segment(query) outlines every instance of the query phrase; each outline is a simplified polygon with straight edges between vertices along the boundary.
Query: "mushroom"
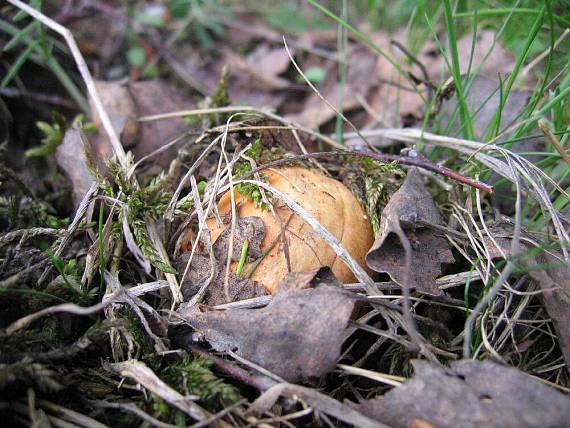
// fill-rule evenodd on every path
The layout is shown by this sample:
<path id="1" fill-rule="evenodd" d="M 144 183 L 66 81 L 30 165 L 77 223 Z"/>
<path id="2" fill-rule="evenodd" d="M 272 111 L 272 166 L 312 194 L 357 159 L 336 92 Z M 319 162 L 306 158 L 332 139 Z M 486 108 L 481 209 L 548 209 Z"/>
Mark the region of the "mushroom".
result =
<path id="1" fill-rule="evenodd" d="M 327 265 L 339 280 L 345 283 L 356 281 L 353 273 L 323 238 L 300 217 L 275 198 L 273 202 L 273 212 L 257 207 L 251 199 L 235 191 L 234 195 L 237 211 L 240 217 L 256 216 L 261 218 L 265 227 L 265 235 L 261 243 L 261 251 L 273 246 L 251 274 L 251 279 L 260 283 L 272 294 L 276 294 L 278 285 L 288 272 L 286 256 L 282 235 L 288 247 L 288 255 L 292 272 L 308 272 Z M 337 238 L 358 263 L 365 267 L 365 255 L 375 241 L 371 225 L 365 212 L 356 198 L 344 184 L 317 171 L 299 167 L 284 167 L 266 171 L 266 177 L 269 184 L 292 199 L 318 220 L 321 225 Z M 222 224 L 214 218 L 208 218 L 207 223 L 210 230 L 211 242 L 215 242 L 230 224 Z M 218 204 L 219 215 L 228 218 L 231 214 L 231 198 L 229 190 L 221 198 Z M 182 248 L 191 248 L 192 232 L 188 231 L 186 238 L 182 240 Z M 237 262 L 231 267 L 235 271 Z M 280 233 L 284 227 L 284 234 Z"/>

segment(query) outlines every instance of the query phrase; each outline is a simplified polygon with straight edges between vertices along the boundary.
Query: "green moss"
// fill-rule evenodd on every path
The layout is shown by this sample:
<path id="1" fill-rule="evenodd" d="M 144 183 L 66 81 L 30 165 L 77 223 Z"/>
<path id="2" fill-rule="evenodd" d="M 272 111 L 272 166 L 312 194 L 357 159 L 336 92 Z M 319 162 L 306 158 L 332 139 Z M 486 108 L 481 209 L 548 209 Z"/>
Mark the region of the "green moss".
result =
<path id="1" fill-rule="evenodd" d="M 239 400 L 241 397 L 238 390 L 233 386 L 226 383 L 215 375 L 212 370 L 213 366 L 213 361 L 209 359 L 200 357 L 188 357 L 175 363 L 167 365 L 162 361 L 158 370 L 161 378 L 178 391 L 183 394 L 196 395 L 200 397 L 200 401 L 208 408 L 214 410 L 221 409 Z"/>
<path id="2" fill-rule="evenodd" d="M 52 114 L 52 123 L 49 123 L 41 121 L 36 122 L 36 126 L 44 135 L 40 146 L 29 149 L 25 153 L 25 157 L 42 157 L 54 155 L 56 152 L 57 148 L 62 142 L 66 132 L 71 126 L 82 125 L 84 130 L 88 132 L 92 132 L 95 129 L 93 124 L 91 123 L 82 124 L 84 120 L 84 115 L 81 114 L 75 117 L 72 123 L 68 124 L 65 118 L 59 113 L 55 111 Z"/>
<path id="3" fill-rule="evenodd" d="M 270 205 L 263 200 L 262 193 L 258 185 L 250 183 L 240 183 L 236 185 L 236 189 L 239 193 L 252 200 L 257 208 L 268 211 L 270 210 Z M 261 159 L 263 148 L 260 139 L 257 139 L 252 145 L 250 149 L 245 152 L 245 155 L 257 162 Z M 250 172 L 252 171 L 251 164 L 247 161 L 240 161 L 235 165 L 233 173 L 236 179 L 240 179 Z"/>
<path id="4" fill-rule="evenodd" d="M 163 173 L 151 179 L 146 186 L 135 187 L 125 172 L 132 164 L 133 160 L 130 151 L 127 155 L 126 167 L 120 166 L 116 160 L 111 160 L 108 164 L 110 174 L 115 184 L 120 190 L 120 199 L 127 204 L 121 209 L 126 210 L 127 221 L 132 229 L 135 241 L 143 253 L 149 260 L 153 266 L 166 273 L 177 273 L 172 266 L 162 259 L 149 236 L 147 229 L 148 220 L 160 218 L 164 213 L 173 195 L 171 178 L 168 174 Z"/>
<path id="5" fill-rule="evenodd" d="M 401 179 L 405 174 L 403 170 L 399 167 L 397 162 L 384 163 L 368 158 L 361 158 L 361 166 L 364 174 L 365 196 L 365 206 L 373 228 L 374 234 L 378 233 L 380 226 L 380 214 L 387 203 L 391 195 L 398 189 Z"/>

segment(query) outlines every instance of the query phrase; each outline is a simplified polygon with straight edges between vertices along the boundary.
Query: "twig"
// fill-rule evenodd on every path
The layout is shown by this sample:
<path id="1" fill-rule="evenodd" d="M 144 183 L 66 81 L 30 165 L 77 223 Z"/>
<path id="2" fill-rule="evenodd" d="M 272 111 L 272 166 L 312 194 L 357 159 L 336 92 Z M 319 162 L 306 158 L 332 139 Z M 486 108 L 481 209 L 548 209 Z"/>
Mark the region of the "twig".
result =
<path id="1" fill-rule="evenodd" d="M 296 161 L 313 158 L 325 158 L 339 156 L 350 156 L 374 159 L 383 162 L 391 162 L 395 161 L 402 164 L 414 166 L 438 173 L 459 182 L 489 193 L 493 193 L 493 187 L 475 179 L 461 175 L 457 172 L 433 162 L 420 155 L 414 157 L 410 156 L 394 155 L 382 153 L 366 152 L 358 152 L 349 151 L 345 152 L 318 152 L 293 156 L 271 162 L 260 166 L 249 174 L 265 169 L 270 168 Z"/>
<path id="2" fill-rule="evenodd" d="M 400 50 L 404 55 L 419 67 L 422 73 L 424 79 L 423 82 L 430 90 L 436 90 L 437 88 L 431 81 L 425 65 L 418 60 L 406 47 L 396 40 L 391 40 L 390 43 Z"/>
<path id="3" fill-rule="evenodd" d="M 256 108 L 248 106 L 227 106 L 229 107 L 207 108 L 202 109 L 182 110 L 176 111 L 168 113 L 163 113 L 159 114 L 140 117 L 138 120 L 140 122 L 144 122 L 160 120 L 169 119 L 180 117 L 192 116 L 199 115 L 207 115 L 215 113 L 224 113 L 247 112 L 257 112 L 260 110 Z"/>
<path id="4" fill-rule="evenodd" d="M 43 235 L 60 237 L 61 238 L 65 236 L 66 232 L 65 230 L 59 229 L 36 227 L 26 229 L 20 229 L 5 233 L 0 235 L 0 247 L 1 247 L 17 239 L 20 239 L 20 243 L 32 238 Z"/>
<path id="5" fill-rule="evenodd" d="M 406 378 L 377 372 L 343 364 L 337 364 L 337 367 L 341 369 L 345 372 L 349 374 L 356 375 L 364 377 L 393 386 L 398 387 L 402 385 L 406 380 Z"/>
<path id="6" fill-rule="evenodd" d="M 36 320 L 46 315 L 65 312 L 80 315 L 89 315 L 100 311 L 110 304 L 114 302 L 113 298 L 110 299 L 89 307 L 83 307 L 69 303 L 59 305 L 51 306 L 21 318 L 9 325 L 6 329 L 6 334 L 11 335 L 28 326 Z M 117 297 L 116 293 L 113 297 Z"/>

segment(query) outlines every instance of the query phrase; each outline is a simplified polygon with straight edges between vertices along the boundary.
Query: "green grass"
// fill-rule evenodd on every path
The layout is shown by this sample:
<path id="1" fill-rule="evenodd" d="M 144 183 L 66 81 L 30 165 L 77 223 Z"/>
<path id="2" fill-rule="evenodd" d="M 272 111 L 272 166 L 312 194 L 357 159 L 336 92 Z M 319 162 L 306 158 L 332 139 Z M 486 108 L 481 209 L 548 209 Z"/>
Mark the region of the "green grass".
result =
<path id="1" fill-rule="evenodd" d="M 451 74 L 454 80 L 459 103 L 459 107 L 462 123 L 462 127 L 466 139 L 473 139 L 474 135 L 473 127 L 473 122 L 465 99 L 466 95 L 464 91 L 459 61 L 459 55 L 457 45 L 457 38 L 450 0 L 444 0 L 444 13 L 446 26 L 448 34 L 451 60 Z"/>
<path id="2" fill-rule="evenodd" d="M 0 33 L 4 33 L 10 37 L 3 49 L 3 54 L 19 50 L 20 52 L 10 66 L 0 84 L 2 88 L 8 86 L 19 73 L 26 62 L 31 61 L 49 70 L 56 78 L 81 111 L 88 115 L 90 111 L 88 103 L 82 91 L 77 85 L 69 74 L 57 59 L 54 50 L 66 53 L 67 49 L 61 42 L 48 35 L 42 25 L 37 21 L 33 20 L 27 25 L 21 28 L 5 20 L 0 18 Z M 33 6 L 41 10 L 41 2 L 32 2 Z M 11 21 L 16 22 L 20 21 L 17 13 Z"/>
<path id="3" fill-rule="evenodd" d="M 435 123 L 430 123 L 427 118 L 434 108 L 434 99 L 425 105 L 427 113 L 422 129 L 471 140 L 482 137 L 483 142 L 499 142 L 502 147 L 516 150 L 519 143 L 532 136 L 544 137 L 535 130 L 538 120 L 546 120 L 563 147 L 567 147 L 570 130 L 570 83 L 568 38 L 555 49 L 555 42 L 565 29 L 570 27 L 570 8 L 563 2 L 517 0 L 494 2 L 492 6 L 486 1 L 459 1 L 445 0 L 441 2 L 406 1 L 386 2 L 376 1 L 354 2 L 353 7 L 362 10 L 361 16 L 373 17 L 378 29 L 385 29 L 384 22 L 389 18 L 392 26 L 396 20 L 399 27 L 406 25 L 410 51 L 417 54 L 430 38 L 435 41 L 447 67 L 447 74 L 453 78 L 458 106 L 447 123 L 441 123 L 442 116 L 436 118 Z M 515 58 L 509 74 L 498 76 L 497 88 L 492 96 L 498 96 L 499 104 L 486 130 L 475 129 L 475 119 L 483 108 L 470 112 L 468 101 L 474 78 L 480 71 L 473 62 L 476 37 L 482 30 L 495 31 L 497 42 L 509 50 Z M 521 79 L 521 73 L 525 66 L 543 52 L 549 52 L 532 71 L 536 79 L 530 100 L 515 122 L 517 126 L 506 134 L 503 117 L 509 96 L 518 85 L 528 83 L 528 77 Z M 469 160 L 446 148 L 434 148 L 425 153 L 435 162 L 447 157 L 449 165 L 471 176 L 488 177 L 491 171 L 477 162 Z M 527 228 L 543 234 L 554 213 L 543 204 L 529 196 L 520 213 Z M 306 0 L 315 8 L 343 27 L 362 43 L 394 64 L 394 60 L 380 47 L 374 45 L 370 36 L 356 27 L 355 21 L 349 22 L 346 16 L 337 16 L 326 6 L 313 0 Z M 570 175 L 570 169 L 555 148 L 549 145 L 536 165 L 542 172 L 559 184 Z M 460 67 L 458 41 L 466 35 L 472 38 L 471 50 L 466 75 Z M 565 209 L 569 202 L 565 195 L 554 188 L 545 186 L 555 210 Z M 464 289 L 464 302 L 467 309 L 476 305 L 486 292 L 485 287 L 479 296 L 473 294 L 472 285 L 468 282 Z M 558 246 L 556 238 L 545 235 L 539 251 Z M 481 332 L 477 328 L 470 344 L 473 349 L 478 349 L 482 342 Z M 504 262 L 496 264 L 492 277 L 493 281 L 499 274 Z M 485 59 L 489 57 L 496 44 L 492 44 L 487 51 Z M 483 216 L 492 218 L 493 212 L 489 211 Z M 528 271 L 515 270 L 517 276 Z M 393 15 L 398 10 L 402 11 L 402 16 Z M 530 178 L 546 182 L 538 177 Z M 441 90 L 441 82 L 436 93 Z M 570 192 L 570 186 L 565 191 Z"/>

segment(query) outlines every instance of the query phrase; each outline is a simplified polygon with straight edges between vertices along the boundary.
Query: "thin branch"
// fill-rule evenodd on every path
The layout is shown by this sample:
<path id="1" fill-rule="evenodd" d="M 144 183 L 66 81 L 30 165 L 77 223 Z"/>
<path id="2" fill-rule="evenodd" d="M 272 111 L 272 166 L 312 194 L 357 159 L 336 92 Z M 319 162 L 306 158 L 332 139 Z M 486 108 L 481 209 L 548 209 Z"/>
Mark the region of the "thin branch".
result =
<path id="1" fill-rule="evenodd" d="M 407 165 L 419 167 L 442 175 L 464 184 L 488 193 L 493 193 L 493 187 L 476 179 L 464 176 L 457 172 L 427 159 L 419 153 L 417 156 L 410 156 L 394 155 L 382 153 L 366 152 L 358 152 L 348 151 L 346 152 L 318 152 L 293 156 L 271 162 L 267 164 L 259 166 L 257 169 L 252 171 L 251 174 L 260 170 L 270 168 L 296 161 L 313 158 L 323 158 L 339 156 L 350 156 L 374 159 L 383 162 L 391 162 L 395 161 Z"/>

